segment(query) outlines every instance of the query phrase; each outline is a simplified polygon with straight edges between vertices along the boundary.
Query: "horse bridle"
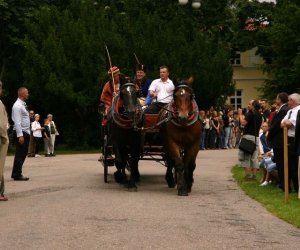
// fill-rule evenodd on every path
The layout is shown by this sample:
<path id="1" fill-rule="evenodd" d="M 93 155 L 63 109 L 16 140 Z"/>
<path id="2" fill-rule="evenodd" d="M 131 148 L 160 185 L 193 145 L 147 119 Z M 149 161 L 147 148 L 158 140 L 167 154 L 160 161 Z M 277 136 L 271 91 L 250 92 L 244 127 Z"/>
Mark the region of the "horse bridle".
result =
<path id="1" fill-rule="evenodd" d="M 128 87 L 132 87 L 136 88 L 135 84 L 131 83 L 124 83 L 120 88 L 120 90 L 118 94 L 113 98 L 112 107 L 112 118 L 114 123 L 118 126 L 122 128 L 130 129 L 131 128 L 135 128 L 142 118 L 142 110 L 141 106 L 137 101 L 136 107 L 136 111 L 133 119 L 126 119 L 126 114 L 122 114 L 118 112 L 117 113 L 118 105 L 118 104 L 121 98 L 121 94 L 122 90 Z"/>
<path id="2" fill-rule="evenodd" d="M 185 84 L 179 84 L 181 85 L 177 85 L 174 90 L 173 99 L 176 100 L 176 95 L 175 95 L 178 90 L 183 89 L 188 89 L 191 94 L 191 99 L 194 99 L 195 97 L 194 91 L 189 85 Z"/>

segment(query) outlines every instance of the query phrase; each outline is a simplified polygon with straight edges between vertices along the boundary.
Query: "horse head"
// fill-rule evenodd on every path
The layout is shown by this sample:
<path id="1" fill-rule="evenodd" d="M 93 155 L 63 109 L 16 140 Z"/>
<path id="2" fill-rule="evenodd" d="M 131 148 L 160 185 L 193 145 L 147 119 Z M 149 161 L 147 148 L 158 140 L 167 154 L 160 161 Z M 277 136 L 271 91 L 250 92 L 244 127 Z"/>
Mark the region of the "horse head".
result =
<path id="1" fill-rule="evenodd" d="M 174 110 L 177 118 L 180 123 L 186 123 L 193 112 L 194 91 L 193 91 L 192 87 L 193 79 L 191 76 L 189 79 L 185 80 L 179 80 L 175 81 L 175 88 L 173 96 L 174 102 Z"/>
<path id="2" fill-rule="evenodd" d="M 122 84 L 120 88 L 120 100 L 121 100 L 124 111 L 124 116 L 125 116 L 129 119 L 133 119 L 135 115 L 136 111 L 136 107 L 138 103 L 138 92 L 136 88 L 135 84 L 131 83 L 124 83 L 126 84 Z"/>

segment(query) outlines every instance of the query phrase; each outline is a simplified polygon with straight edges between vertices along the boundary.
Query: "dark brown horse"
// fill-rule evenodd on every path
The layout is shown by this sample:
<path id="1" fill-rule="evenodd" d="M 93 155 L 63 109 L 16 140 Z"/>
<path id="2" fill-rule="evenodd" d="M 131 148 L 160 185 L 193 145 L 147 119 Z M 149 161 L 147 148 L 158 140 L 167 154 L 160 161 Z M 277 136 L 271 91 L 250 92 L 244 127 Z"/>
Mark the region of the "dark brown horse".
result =
<path id="1" fill-rule="evenodd" d="M 168 105 L 167 109 L 162 111 L 160 114 L 160 120 L 165 119 L 169 121 L 162 125 L 161 132 L 166 153 L 170 159 L 169 163 L 167 167 L 166 179 L 169 187 L 174 187 L 175 183 L 173 173 L 173 167 L 175 170 L 178 193 L 179 196 L 187 196 L 191 190 L 193 182 L 193 173 L 196 166 L 196 159 L 199 149 L 199 145 L 202 129 L 201 123 L 198 118 L 198 108 L 195 100 L 194 99 L 194 93 L 192 87 L 193 79 L 180 81 L 175 85 L 174 96 L 174 100 Z"/>
<path id="2" fill-rule="evenodd" d="M 137 190 L 136 182 L 139 181 L 139 176 L 138 165 L 140 154 L 140 148 L 141 132 L 136 128 L 141 125 L 142 119 L 142 110 L 138 100 L 137 90 L 135 85 L 132 83 L 126 83 L 121 85 L 119 94 L 114 98 L 108 122 L 110 127 L 111 139 L 115 156 L 115 163 L 117 170 L 114 174 L 116 181 L 120 183 L 125 183 L 130 191 L 134 191 Z M 126 167 L 130 170 L 130 174 L 128 182 L 126 181 L 125 168 Z"/>

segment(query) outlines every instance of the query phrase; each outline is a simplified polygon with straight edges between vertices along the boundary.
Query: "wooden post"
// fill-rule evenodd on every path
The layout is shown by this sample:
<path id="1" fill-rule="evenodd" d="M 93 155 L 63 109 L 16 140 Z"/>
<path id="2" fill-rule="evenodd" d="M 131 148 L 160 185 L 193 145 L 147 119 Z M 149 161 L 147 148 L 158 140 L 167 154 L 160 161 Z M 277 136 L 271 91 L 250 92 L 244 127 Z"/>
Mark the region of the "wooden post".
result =
<path id="1" fill-rule="evenodd" d="M 289 192 L 288 173 L 288 131 L 287 127 L 284 127 L 284 181 L 285 203 L 288 203 Z"/>

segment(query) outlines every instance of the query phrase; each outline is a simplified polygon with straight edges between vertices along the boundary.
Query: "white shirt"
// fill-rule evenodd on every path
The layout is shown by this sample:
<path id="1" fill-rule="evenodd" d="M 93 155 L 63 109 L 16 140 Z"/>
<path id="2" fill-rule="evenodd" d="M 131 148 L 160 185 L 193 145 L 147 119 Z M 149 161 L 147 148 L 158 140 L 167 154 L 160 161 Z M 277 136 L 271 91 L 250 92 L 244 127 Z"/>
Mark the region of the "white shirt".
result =
<path id="1" fill-rule="evenodd" d="M 173 99 L 173 94 L 175 87 L 173 83 L 169 78 L 164 82 L 163 82 L 160 78 L 153 81 L 152 82 L 149 88 L 149 91 L 155 91 L 157 94 L 157 102 L 166 103 L 170 103 Z"/>
<path id="2" fill-rule="evenodd" d="M 209 118 L 205 118 L 205 127 L 204 128 L 206 129 L 210 129 L 210 119 Z"/>
<path id="3" fill-rule="evenodd" d="M 31 127 L 33 134 L 34 137 L 42 137 L 41 126 L 39 122 L 35 121 L 33 123 L 32 121 Z"/>
<path id="4" fill-rule="evenodd" d="M 28 133 L 26 134 L 30 135 L 30 122 L 29 113 L 25 102 L 18 98 L 16 102 L 14 104 L 12 110 L 12 119 L 14 122 L 14 128 L 16 131 L 17 137 L 23 136 L 23 132 Z"/>
<path id="5" fill-rule="evenodd" d="M 296 124 L 297 114 L 300 109 L 300 105 L 297 106 L 289 110 L 286 115 L 281 122 L 282 124 L 284 120 L 288 120 L 292 123 L 293 127 L 292 125 L 288 130 L 288 137 L 295 137 L 295 128 Z M 290 115 L 290 119 L 289 117 Z"/>

